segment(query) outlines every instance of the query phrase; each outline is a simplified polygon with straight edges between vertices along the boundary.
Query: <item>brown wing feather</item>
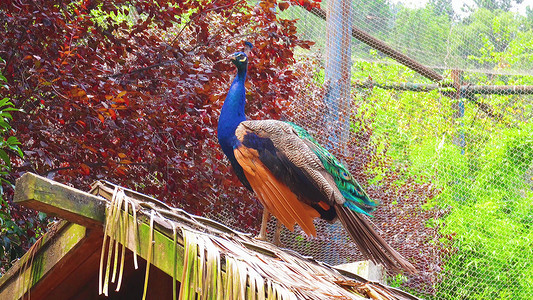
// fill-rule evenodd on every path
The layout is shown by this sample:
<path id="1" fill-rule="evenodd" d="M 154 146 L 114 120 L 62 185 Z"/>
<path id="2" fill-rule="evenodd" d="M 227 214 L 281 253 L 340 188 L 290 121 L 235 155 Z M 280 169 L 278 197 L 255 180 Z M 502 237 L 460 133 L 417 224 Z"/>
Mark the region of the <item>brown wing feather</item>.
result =
<path id="1" fill-rule="evenodd" d="M 277 150 L 285 155 L 290 162 L 304 173 L 325 198 L 325 202 L 330 206 L 335 203 L 342 204 L 345 200 L 341 193 L 336 186 L 333 177 L 327 171 L 318 157 L 306 143 L 294 130 L 290 125 L 284 122 L 275 120 L 254 120 L 252 121 L 245 121 L 240 124 L 235 133 L 238 139 L 242 142 L 247 134 L 252 133 L 262 138 L 266 138 L 270 139 Z"/>
<path id="2" fill-rule="evenodd" d="M 300 202 L 295 194 L 285 185 L 275 178 L 273 174 L 263 165 L 259 159 L 259 155 L 256 150 L 241 146 L 234 150 L 235 157 L 238 162 L 243 168 L 245 175 L 256 194 L 266 209 L 282 222 L 288 229 L 293 230 L 294 224 L 298 224 L 306 234 L 316 236 L 316 230 L 313 223 L 313 219 L 320 216 L 318 212 L 307 204 Z"/>

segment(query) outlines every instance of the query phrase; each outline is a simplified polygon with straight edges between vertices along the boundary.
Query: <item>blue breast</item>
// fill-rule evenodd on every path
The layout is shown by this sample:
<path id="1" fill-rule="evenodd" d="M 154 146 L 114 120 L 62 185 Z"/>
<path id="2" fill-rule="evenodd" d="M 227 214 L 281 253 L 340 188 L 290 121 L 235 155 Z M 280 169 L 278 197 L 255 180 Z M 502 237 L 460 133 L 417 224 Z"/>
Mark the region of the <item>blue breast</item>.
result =
<path id="1" fill-rule="evenodd" d="M 218 122 L 218 140 L 222 150 L 231 163 L 239 179 L 247 188 L 251 189 L 251 188 L 245 176 L 242 168 L 238 163 L 235 158 L 233 151 L 240 143 L 235 135 L 235 131 L 240 123 L 246 120 L 244 110 L 246 102 L 245 97 L 245 88 L 246 68 L 239 69 L 236 77 L 232 83 L 221 110 Z"/>
<path id="2" fill-rule="evenodd" d="M 245 105 L 245 89 L 244 82 L 246 73 L 242 74 L 238 74 L 233 82 L 227 95 L 219 117 L 218 126 L 218 139 L 224 153 L 229 157 L 233 158 L 233 150 L 237 145 L 238 141 L 235 135 L 236 129 L 240 123 L 246 120 L 244 111 Z"/>

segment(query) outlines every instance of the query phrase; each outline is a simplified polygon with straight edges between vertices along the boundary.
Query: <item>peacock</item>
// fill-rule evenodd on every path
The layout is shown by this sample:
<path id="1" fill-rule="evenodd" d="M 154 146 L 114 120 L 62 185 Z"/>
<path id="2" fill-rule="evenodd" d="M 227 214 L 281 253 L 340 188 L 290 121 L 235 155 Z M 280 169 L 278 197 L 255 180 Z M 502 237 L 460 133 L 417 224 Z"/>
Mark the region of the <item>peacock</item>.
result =
<path id="1" fill-rule="evenodd" d="M 237 74 L 230 87 L 221 110 L 218 122 L 218 140 L 222 150 L 230 162 L 237 176 L 244 186 L 255 193 L 264 208 L 264 212 L 260 238 L 265 238 L 266 229 L 269 213 L 273 215 L 287 228 L 292 231 L 297 223 L 307 235 L 316 236 L 316 230 L 312 220 L 319 218 L 332 222 L 339 219 L 344 227 L 365 257 L 394 271 L 404 270 L 410 273 L 416 273 L 415 267 L 388 245 L 385 241 L 372 227 L 364 215 L 369 216 L 380 203 L 370 198 L 344 165 L 320 144 L 303 128 L 293 123 L 275 120 L 246 120 L 245 111 L 245 81 L 247 73 L 248 58 L 246 50 L 234 53 L 229 57 L 237 69 Z M 247 43 L 245 47 L 251 48 L 251 44 Z"/>

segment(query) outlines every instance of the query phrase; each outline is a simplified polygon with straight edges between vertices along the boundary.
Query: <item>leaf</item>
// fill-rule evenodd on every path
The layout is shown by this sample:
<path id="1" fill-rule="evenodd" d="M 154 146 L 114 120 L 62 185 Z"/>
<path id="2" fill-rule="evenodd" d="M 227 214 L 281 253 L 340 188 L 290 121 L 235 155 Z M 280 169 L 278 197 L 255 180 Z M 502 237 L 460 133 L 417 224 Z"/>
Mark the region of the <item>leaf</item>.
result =
<path id="1" fill-rule="evenodd" d="M 19 157 L 23 158 L 24 157 L 24 153 L 20 147 L 15 147 L 17 148 L 16 151 L 19 156 Z"/>
<path id="2" fill-rule="evenodd" d="M 9 157 L 7 153 L 2 149 L 0 149 L 0 157 L 5 163 L 8 169 L 11 169 L 11 162 Z"/>
<path id="3" fill-rule="evenodd" d="M 116 120 L 117 116 L 115 112 L 116 111 L 112 109 L 108 109 L 108 111 L 110 115 L 113 120 Z"/>
<path id="4" fill-rule="evenodd" d="M 286 2 L 279 2 L 278 5 L 281 11 L 283 11 L 287 9 L 290 5 L 290 3 Z"/>
<path id="5" fill-rule="evenodd" d="M 17 108 L 7 107 L 6 108 L 2 108 L 1 111 L 7 112 L 12 111 L 22 112 L 22 110 Z"/>
<path id="6" fill-rule="evenodd" d="M 4 98 L 0 100 L 0 107 L 3 107 L 8 105 L 13 106 L 14 106 L 12 102 L 11 102 L 9 98 Z"/>
<path id="7" fill-rule="evenodd" d="M 118 174 L 123 176 L 126 175 L 125 168 L 122 166 L 121 166 L 117 168 L 116 167 L 115 172 Z"/>
<path id="8" fill-rule="evenodd" d="M 87 165 L 83 163 L 81 164 L 80 165 L 80 170 L 83 175 L 90 175 L 90 167 Z"/>
<path id="9" fill-rule="evenodd" d="M 8 145 L 20 145 L 20 143 L 16 136 L 11 136 L 6 140 L 8 141 L 6 141 Z"/>
<path id="10" fill-rule="evenodd" d="M 99 153 L 99 151 L 93 147 L 85 145 L 83 147 L 94 153 Z"/>
<path id="11" fill-rule="evenodd" d="M 11 129 L 11 125 L 10 127 L 9 123 L 2 119 L 0 119 L 0 127 L 4 129 L 5 130 Z"/>

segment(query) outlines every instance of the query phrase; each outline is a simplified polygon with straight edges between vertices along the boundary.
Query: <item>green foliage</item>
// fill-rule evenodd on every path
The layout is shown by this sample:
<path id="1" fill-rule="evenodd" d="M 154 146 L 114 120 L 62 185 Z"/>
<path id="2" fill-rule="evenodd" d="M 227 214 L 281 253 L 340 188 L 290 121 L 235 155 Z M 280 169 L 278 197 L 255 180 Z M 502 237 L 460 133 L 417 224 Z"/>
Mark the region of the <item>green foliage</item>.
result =
<path id="1" fill-rule="evenodd" d="M 427 221 L 426 226 L 437 230 L 439 239 L 433 243 L 441 252 L 438 265 L 442 272 L 434 280 L 434 291 L 422 291 L 422 296 L 439 299 L 530 299 L 533 294 L 533 251 L 530 246 L 533 235 L 533 124 L 533 104 L 531 96 L 502 95 L 484 96 L 478 99 L 504 117 L 500 119 L 488 116 L 471 101 L 447 98 L 437 91 L 422 93 L 375 88 L 370 91 L 365 89 L 359 91 L 360 115 L 373 120 L 374 142 L 378 148 L 390 147 L 387 153 L 396 166 L 406 169 L 420 183 L 426 183 L 438 191 L 436 196 L 423 205 L 423 209 L 438 209 L 446 213 L 441 218 Z M 398 14 L 399 21 L 394 29 L 399 38 L 417 25 L 436 29 L 427 31 L 435 33 L 435 37 L 425 38 L 415 35 L 413 40 L 399 41 L 403 45 L 423 44 L 421 48 L 430 49 L 439 57 L 444 50 L 469 58 L 466 67 L 490 69 L 505 72 L 528 69 L 533 65 L 533 29 L 529 19 L 504 10 L 478 9 L 456 25 L 452 31 L 447 31 L 451 24 L 442 14 L 439 20 L 431 10 L 402 8 Z M 372 82 L 387 84 L 410 82 L 428 83 L 414 72 L 398 65 L 357 61 L 352 71 L 354 82 L 366 82 L 371 77 Z M 533 85 L 533 76 L 515 75 L 500 75 L 465 72 L 462 80 L 477 85 Z M 464 117 L 458 117 L 455 113 L 457 100 L 465 105 Z M 394 277 L 392 284 L 407 288 L 405 278 Z M 372 183 L 379 184 L 383 178 L 378 171 Z M 370 50 L 370 56 L 382 60 L 377 52 Z M 416 51 L 410 54 L 422 59 Z M 411 46 L 405 46 L 408 53 Z"/>
<path id="2" fill-rule="evenodd" d="M 523 2 L 523 0 L 474 0 L 474 2 L 478 7 L 493 10 L 501 10 L 508 11 L 511 7 L 513 3 L 517 3 L 519 4 Z"/>
<path id="3" fill-rule="evenodd" d="M 23 157 L 23 153 L 19 146 L 21 144 L 16 137 L 12 135 L 13 130 L 9 122 L 13 120 L 13 118 L 10 112 L 21 111 L 15 107 L 8 97 L 5 97 L 0 100 L 0 195 L 3 195 L 2 184 L 12 184 L 6 177 L 12 169 L 11 159 L 7 152 L 9 152 L 22 158 Z M 4 89 L 7 87 L 7 80 L 0 72 L 0 83 Z M 0 63 L 4 62 L 0 57 Z"/>
<path id="4" fill-rule="evenodd" d="M 532 285 L 524 283 L 533 281 L 533 270 L 531 242 L 533 235 L 533 210 L 531 206 L 533 199 L 533 178 L 528 173 L 533 165 L 533 124 L 525 123 L 522 128 L 504 129 L 498 132 L 481 144 L 474 147 L 464 155 L 458 155 L 459 159 L 451 159 L 441 170 L 438 179 L 442 185 L 451 185 L 451 188 L 444 189 L 437 200 L 440 205 L 450 208 L 451 213 L 442 220 L 442 234 L 453 236 L 453 244 L 448 245 L 455 251 L 444 266 L 445 278 L 438 287 L 439 295 L 450 300 L 467 297 L 475 299 L 529 299 L 533 293 Z"/>
<path id="5" fill-rule="evenodd" d="M 464 99 L 465 113 L 461 119 L 455 116 L 454 104 L 457 100 L 441 95 L 438 91 L 420 93 L 375 88 L 371 91 L 360 89 L 359 94 L 360 107 L 359 114 L 373 119 L 374 133 L 374 143 L 381 147 L 390 147 L 387 153 L 398 167 L 403 167 L 421 183 L 431 184 L 439 193 L 424 205 L 423 209 L 438 208 L 448 213 L 442 217 L 425 225 L 438 230 L 441 238 L 438 247 L 443 249 L 442 258 L 442 273 L 436 282 L 434 296 L 439 299 L 529 299 L 532 294 L 533 268 L 531 242 L 533 238 L 533 126 L 533 106 L 529 97 L 508 95 L 482 97 L 482 101 L 504 116 L 503 120 L 495 120 L 479 110 L 475 104 Z M 358 61 L 354 66 L 354 78 L 367 78 L 370 74 L 375 82 L 417 82 L 417 75 L 401 66 Z M 530 83 L 533 76 L 481 76 L 468 73 L 465 78 L 478 84 Z M 459 146 L 460 135 L 464 135 L 464 146 Z M 379 173 L 373 182 L 379 184 L 381 179 Z M 395 278 L 394 283 L 399 284 L 402 278 Z"/>
<path id="6" fill-rule="evenodd" d="M 103 3 L 102 3 L 96 7 L 89 12 L 95 23 L 106 29 L 110 26 L 115 25 L 126 24 L 130 27 L 135 25 L 138 20 L 145 21 L 147 16 L 143 15 L 139 15 L 136 10 L 134 6 L 125 4 L 117 8 L 116 11 L 107 12 L 102 9 Z"/>
<path id="7" fill-rule="evenodd" d="M 531 47 L 533 31 L 533 10 L 527 6 L 525 16 L 509 10 L 510 6 L 521 1 L 505 0 L 479 0 L 476 6 L 470 7 L 466 6 L 463 14 L 455 14 L 450 0 L 431 0 L 423 7 L 411 8 L 395 1 L 364 1 L 354 1 L 354 26 L 376 37 L 420 62 L 432 66 L 442 66 L 465 69 L 502 69 L 529 70 L 533 68 L 533 47 Z M 315 32 L 316 28 L 326 27 L 325 22 L 314 15 L 302 13 L 303 9 L 296 6 L 282 12 L 282 15 L 292 18 L 299 18 L 298 27 L 300 34 L 316 42 L 315 47 L 324 49 L 326 45 L 326 36 L 321 32 Z M 363 43 L 354 41 L 352 48 L 353 58 L 374 59 L 383 60 L 384 54 L 368 55 L 371 48 Z"/>
<path id="8" fill-rule="evenodd" d="M 389 29 L 393 19 L 393 14 L 387 0 L 376 0 L 372 1 L 362 1 L 358 3 L 355 1 L 352 2 L 353 19 L 356 24 L 360 24 L 360 29 L 361 29 L 367 32 L 371 32 L 374 36 L 381 38 L 387 36 L 387 32 Z"/>
<path id="9" fill-rule="evenodd" d="M 450 20 L 454 18 L 455 14 L 452 4 L 452 0 L 431 0 L 429 1 L 428 2 L 428 7 L 432 9 L 435 15 L 447 15 Z"/>
<path id="10" fill-rule="evenodd" d="M 0 267 L 0 274 L 3 273 L 5 267 L 9 266 L 11 261 L 21 256 L 24 251 L 21 241 L 30 239 L 32 244 L 35 240 L 37 236 L 28 236 L 28 229 L 34 227 L 32 220 L 25 222 L 21 219 L 18 223 L 13 215 L 10 203 L 5 200 L 3 187 L 6 186 L 13 188 L 13 182 L 9 179 L 12 168 L 11 156 L 23 158 L 23 153 L 20 147 L 20 143 L 16 137 L 12 135 L 13 133 L 10 123 L 13 119 L 11 112 L 18 111 L 8 97 L 5 97 L 0 100 L 0 194 L 1 198 L 0 203 L 0 262 L 2 263 Z M 7 80 L 0 72 L 0 89 L 7 89 Z M 43 219 L 47 216 L 40 213 L 39 218 Z M 0 64 L 4 62 L 0 57 Z M 39 231 L 36 227 L 33 232 Z"/>

